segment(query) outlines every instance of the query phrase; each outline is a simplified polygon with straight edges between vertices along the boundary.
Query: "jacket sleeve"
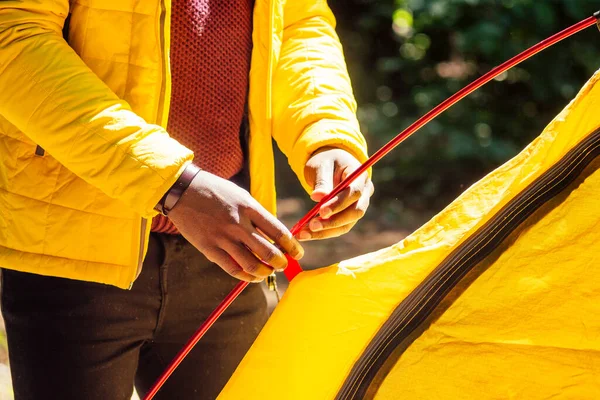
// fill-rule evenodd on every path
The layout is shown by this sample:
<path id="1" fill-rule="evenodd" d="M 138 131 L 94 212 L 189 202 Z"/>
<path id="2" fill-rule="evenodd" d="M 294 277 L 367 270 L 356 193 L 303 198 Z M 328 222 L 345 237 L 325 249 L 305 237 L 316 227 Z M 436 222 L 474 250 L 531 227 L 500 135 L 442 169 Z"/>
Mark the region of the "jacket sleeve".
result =
<path id="1" fill-rule="evenodd" d="M 335 31 L 335 19 L 325 0 L 287 0 L 284 11 L 284 24 L 281 53 L 274 74 L 273 101 L 273 136 L 306 190 L 311 192 L 304 178 L 304 166 L 313 152 L 322 146 L 332 146 L 345 149 L 363 162 L 368 158 L 366 142 L 360 131 L 356 115 L 356 103 L 354 99 L 341 45 Z"/>
<path id="2" fill-rule="evenodd" d="M 62 37 L 62 28 L 69 9 L 69 0 L 5 0 L 0 3 L 0 114 L 72 172 L 112 197 L 120 200 L 147 219 L 157 213 L 152 209 L 193 157 L 193 153 L 173 139 L 160 127 L 146 122 L 134 113 L 126 102 L 118 98 L 84 63 Z"/>

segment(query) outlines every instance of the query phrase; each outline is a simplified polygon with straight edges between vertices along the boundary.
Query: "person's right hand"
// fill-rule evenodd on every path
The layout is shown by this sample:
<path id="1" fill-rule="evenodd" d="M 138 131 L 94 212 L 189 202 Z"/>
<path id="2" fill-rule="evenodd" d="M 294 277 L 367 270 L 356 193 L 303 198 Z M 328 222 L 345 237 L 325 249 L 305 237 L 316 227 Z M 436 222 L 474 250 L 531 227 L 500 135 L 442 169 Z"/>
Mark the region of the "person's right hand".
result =
<path id="1" fill-rule="evenodd" d="M 275 270 L 283 270 L 287 265 L 287 260 L 280 249 L 296 259 L 300 259 L 304 252 L 300 244 L 283 224 L 265 209 L 246 191 L 229 181 L 202 170 L 196 176 L 168 215 L 181 234 L 211 261 L 219 265 L 225 272 L 238 279 L 251 282 L 261 281 Z"/>

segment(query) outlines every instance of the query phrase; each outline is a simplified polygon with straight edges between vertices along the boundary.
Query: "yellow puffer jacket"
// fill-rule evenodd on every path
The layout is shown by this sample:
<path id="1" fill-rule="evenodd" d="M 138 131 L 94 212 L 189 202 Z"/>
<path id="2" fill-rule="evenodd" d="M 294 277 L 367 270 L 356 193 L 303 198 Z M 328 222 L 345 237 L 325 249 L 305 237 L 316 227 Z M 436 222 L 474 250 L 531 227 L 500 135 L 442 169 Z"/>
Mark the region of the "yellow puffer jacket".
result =
<path id="1" fill-rule="evenodd" d="M 169 136 L 164 128 L 167 124 L 170 89 L 169 59 L 170 0 L 9 0 L 0 2 L 0 267 L 129 287 L 139 272 L 147 244 L 147 221 L 157 213 L 152 209 L 194 155 Z M 339 41 L 334 30 L 334 18 L 324 0 L 257 0 L 255 4 L 249 103 L 250 124 L 249 163 L 252 195 L 268 209 L 275 213 L 272 137 L 286 155 L 304 186 L 303 167 L 310 154 L 320 146 L 333 145 L 349 150 L 363 162 L 366 158 L 366 146 L 355 117 L 355 105 Z M 70 19 L 66 42 L 62 30 L 68 15 Z"/>

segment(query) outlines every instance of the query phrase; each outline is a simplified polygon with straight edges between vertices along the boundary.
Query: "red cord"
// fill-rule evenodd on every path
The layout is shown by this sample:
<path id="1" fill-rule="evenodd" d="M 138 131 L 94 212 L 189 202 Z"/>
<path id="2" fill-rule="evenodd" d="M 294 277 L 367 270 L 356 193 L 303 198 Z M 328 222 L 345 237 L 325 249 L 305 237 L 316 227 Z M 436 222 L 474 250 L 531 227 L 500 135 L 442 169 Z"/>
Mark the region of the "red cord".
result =
<path id="1" fill-rule="evenodd" d="M 465 97 L 483 85 L 509 69 L 550 46 L 592 25 L 597 23 L 597 16 L 592 16 L 542 41 L 493 69 L 465 87 L 434 108 L 403 131 L 374 154 L 360 167 L 337 186 L 316 205 L 291 229 L 291 233 L 296 235 L 304 225 L 317 215 L 321 206 L 349 186 L 352 181 L 362 174 L 399 144 L 434 118 Z M 212 313 L 173 360 L 144 398 L 144 400 L 151 400 L 181 362 L 219 317 L 244 289 L 249 283 L 241 281 Z M 297 261 L 288 256 L 288 266 L 285 271 L 287 278 L 291 280 L 302 271 Z"/>

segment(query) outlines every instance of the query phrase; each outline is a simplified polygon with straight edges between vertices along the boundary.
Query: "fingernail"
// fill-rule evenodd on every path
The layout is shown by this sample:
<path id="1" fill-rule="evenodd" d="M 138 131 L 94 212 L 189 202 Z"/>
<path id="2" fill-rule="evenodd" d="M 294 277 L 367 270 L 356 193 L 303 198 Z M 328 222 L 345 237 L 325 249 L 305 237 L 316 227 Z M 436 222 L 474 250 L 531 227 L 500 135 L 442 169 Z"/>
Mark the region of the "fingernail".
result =
<path id="1" fill-rule="evenodd" d="M 309 225 L 310 225 L 310 229 L 313 231 L 318 231 L 323 229 L 323 227 L 322 223 L 318 220 L 315 219 L 311 221 Z"/>
<path id="2" fill-rule="evenodd" d="M 321 216 L 326 219 L 330 217 L 332 213 L 332 210 L 329 208 L 325 208 L 321 210 Z"/>
<path id="3" fill-rule="evenodd" d="M 311 234 L 309 232 L 305 231 L 301 231 L 298 236 L 299 239 L 302 240 L 307 240 L 311 238 Z"/>

